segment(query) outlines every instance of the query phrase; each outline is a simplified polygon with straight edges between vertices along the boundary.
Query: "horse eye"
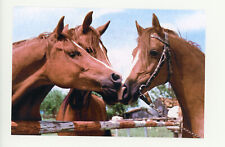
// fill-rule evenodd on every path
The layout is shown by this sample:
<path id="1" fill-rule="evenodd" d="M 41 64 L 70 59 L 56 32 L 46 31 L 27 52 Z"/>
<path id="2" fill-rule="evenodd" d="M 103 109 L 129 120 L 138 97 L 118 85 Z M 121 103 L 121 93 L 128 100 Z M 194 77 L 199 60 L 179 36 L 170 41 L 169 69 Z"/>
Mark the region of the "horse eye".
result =
<path id="1" fill-rule="evenodd" d="M 151 50 L 150 53 L 150 55 L 154 57 L 158 55 L 159 54 L 158 51 L 154 50 Z"/>
<path id="2" fill-rule="evenodd" d="M 72 51 L 74 52 L 69 52 L 68 55 L 72 58 L 74 58 L 76 56 L 81 56 L 81 53 L 78 51 Z"/>
<path id="3" fill-rule="evenodd" d="M 89 53 L 93 53 L 93 50 L 90 48 L 86 48 L 86 51 Z"/>

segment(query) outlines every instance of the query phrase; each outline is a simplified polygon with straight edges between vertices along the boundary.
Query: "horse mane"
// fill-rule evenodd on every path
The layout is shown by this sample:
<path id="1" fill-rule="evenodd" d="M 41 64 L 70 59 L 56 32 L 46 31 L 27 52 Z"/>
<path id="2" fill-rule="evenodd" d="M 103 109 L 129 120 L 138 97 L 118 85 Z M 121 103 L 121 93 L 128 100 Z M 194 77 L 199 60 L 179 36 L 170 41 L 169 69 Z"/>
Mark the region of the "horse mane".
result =
<path id="1" fill-rule="evenodd" d="M 31 39 L 26 39 L 14 42 L 13 43 L 12 45 L 16 47 L 19 47 L 25 44 L 26 43 L 28 42 L 26 41 L 30 41 L 36 39 L 46 39 L 53 33 L 47 32 L 43 32 L 45 33 L 40 33 L 42 34 L 38 35 L 38 37 L 30 38 Z M 13 48 L 14 50 L 14 47 Z"/>
<path id="2" fill-rule="evenodd" d="M 177 34 L 181 38 L 191 45 L 199 49 L 199 50 L 201 50 L 201 48 L 200 45 L 198 43 L 185 39 L 184 37 L 182 37 L 182 35 L 181 35 L 180 31 L 178 30 L 178 34 L 176 32 L 169 29 L 163 29 L 166 30 L 168 33 L 171 33 L 174 34 L 174 35 Z M 175 34 L 174 33 L 175 33 Z"/>
<path id="3" fill-rule="evenodd" d="M 63 103 L 63 117 L 66 111 L 67 106 L 69 103 L 69 98 L 70 100 L 73 95 L 73 90 L 72 88 L 64 99 L 62 105 Z"/>
<path id="4" fill-rule="evenodd" d="M 195 42 L 189 40 L 189 41 L 185 39 L 187 42 L 193 46 L 194 46 L 200 50 L 201 50 L 201 48 L 199 44 Z"/>
<path id="5" fill-rule="evenodd" d="M 45 39 L 49 38 L 49 36 L 53 33 L 51 32 L 45 32 L 41 33 L 38 37 L 40 39 Z"/>
<path id="6" fill-rule="evenodd" d="M 26 41 L 28 40 L 21 40 L 19 41 L 13 42 L 13 45 L 20 45 L 20 44 L 25 42 Z"/>
<path id="7" fill-rule="evenodd" d="M 88 27 L 90 28 L 88 32 L 90 32 L 94 34 L 95 35 L 90 35 L 91 37 L 91 42 L 92 40 L 91 44 L 94 44 L 92 43 L 96 42 L 101 39 L 101 37 L 99 33 L 98 33 L 96 29 L 95 30 L 92 26 Z M 78 36 L 77 33 L 81 26 L 82 25 L 79 25 L 74 28 L 70 29 L 69 33 L 73 33 L 70 31 L 74 31 L 74 35 L 72 36 L 76 37 L 73 39 L 77 39 Z M 96 36 L 98 37 L 93 37 Z"/>
<path id="8" fill-rule="evenodd" d="M 197 43 L 190 40 L 188 40 L 184 38 L 180 35 L 179 38 L 181 39 L 188 44 L 193 47 L 199 50 L 200 52 L 201 50 L 201 46 Z"/>
<path id="9" fill-rule="evenodd" d="M 90 35 L 91 37 L 91 43 L 89 44 L 94 44 L 94 42 L 98 42 L 98 40 L 101 45 L 104 51 L 107 53 L 107 49 L 106 48 L 101 40 L 101 36 L 97 30 L 90 26 L 89 29 L 90 27 L 89 31 L 90 31 L 95 35 Z M 75 38 L 72 38 L 76 40 L 78 36 L 77 33 L 78 32 L 80 27 L 82 26 L 80 25 L 79 25 L 74 28 L 69 29 L 69 31 L 67 32 L 69 35 L 74 37 Z M 93 47 L 92 47 L 93 49 L 95 48 Z M 95 49 L 94 52 L 96 52 Z M 98 37 L 93 37 L 96 36 Z"/>
<path id="10" fill-rule="evenodd" d="M 87 94 L 89 95 L 92 93 L 89 91 L 83 91 L 75 89 L 71 89 L 63 101 L 63 115 L 65 115 L 66 109 L 69 104 L 73 109 L 77 109 L 77 110 L 81 109 L 84 105 L 84 98 Z M 76 100 L 76 104 L 73 103 L 74 98 L 77 99 L 79 100 Z M 87 102 L 87 106 L 89 103 L 89 99 Z"/>

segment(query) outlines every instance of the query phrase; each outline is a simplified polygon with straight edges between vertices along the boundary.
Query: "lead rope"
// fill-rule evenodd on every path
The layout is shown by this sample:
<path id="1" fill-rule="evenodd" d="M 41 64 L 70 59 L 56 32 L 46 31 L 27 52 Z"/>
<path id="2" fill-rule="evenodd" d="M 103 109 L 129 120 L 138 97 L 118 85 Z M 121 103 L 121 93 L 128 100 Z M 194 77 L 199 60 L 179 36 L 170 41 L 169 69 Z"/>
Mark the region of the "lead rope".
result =
<path id="1" fill-rule="evenodd" d="M 202 138 L 200 136 L 194 133 L 187 129 L 183 127 L 182 128 L 181 130 L 186 132 L 193 136 L 193 137 L 198 138 Z"/>

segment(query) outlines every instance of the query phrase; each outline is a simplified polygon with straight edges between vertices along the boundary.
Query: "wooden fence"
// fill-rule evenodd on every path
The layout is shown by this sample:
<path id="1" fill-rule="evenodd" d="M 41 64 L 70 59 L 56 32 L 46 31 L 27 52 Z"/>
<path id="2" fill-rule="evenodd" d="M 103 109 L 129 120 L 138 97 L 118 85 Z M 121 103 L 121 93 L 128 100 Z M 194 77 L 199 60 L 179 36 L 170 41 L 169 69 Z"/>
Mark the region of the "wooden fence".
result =
<path id="1" fill-rule="evenodd" d="M 112 120 L 108 121 L 74 121 L 70 122 L 54 121 L 21 121 L 11 122 L 11 133 L 14 135 L 20 135 L 24 134 L 29 135 L 37 134 L 54 133 L 63 132 L 82 131 L 94 131 L 99 130 L 120 129 L 129 128 L 148 127 L 152 127 L 173 126 L 179 126 L 180 124 L 181 123 L 171 120 L 164 121 L 154 120 L 119 120 L 115 121 Z"/>

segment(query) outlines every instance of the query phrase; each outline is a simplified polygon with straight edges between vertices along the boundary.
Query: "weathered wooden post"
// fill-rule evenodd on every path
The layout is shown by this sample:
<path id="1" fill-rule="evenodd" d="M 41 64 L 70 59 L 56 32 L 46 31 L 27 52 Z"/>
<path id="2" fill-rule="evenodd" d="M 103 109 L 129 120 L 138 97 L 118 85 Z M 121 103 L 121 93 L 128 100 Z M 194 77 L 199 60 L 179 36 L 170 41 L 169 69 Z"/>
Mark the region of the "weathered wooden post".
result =
<path id="1" fill-rule="evenodd" d="M 127 136 L 130 137 L 130 128 L 126 129 L 127 131 Z"/>
<path id="2" fill-rule="evenodd" d="M 56 121 L 23 121 L 11 122 L 11 134 L 14 135 L 23 135 L 21 134 L 28 135 L 37 134 L 54 133 L 63 132 L 84 131 L 93 131 L 99 130 L 120 129 L 128 128 L 149 127 L 154 127 L 169 126 L 173 126 L 180 125 L 175 122 L 171 121 L 162 122 L 158 122 L 154 120 L 143 120 L 139 121 L 127 120 L 121 120 L 117 121 L 74 121 L 70 122 Z M 130 136 L 130 129 L 129 131 L 128 130 Z"/>
<path id="3" fill-rule="evenodd" d="M 147 127 L 144 127 L 145 138 L 146 137 L 148 137 L 148 132 Z"/>

